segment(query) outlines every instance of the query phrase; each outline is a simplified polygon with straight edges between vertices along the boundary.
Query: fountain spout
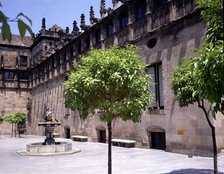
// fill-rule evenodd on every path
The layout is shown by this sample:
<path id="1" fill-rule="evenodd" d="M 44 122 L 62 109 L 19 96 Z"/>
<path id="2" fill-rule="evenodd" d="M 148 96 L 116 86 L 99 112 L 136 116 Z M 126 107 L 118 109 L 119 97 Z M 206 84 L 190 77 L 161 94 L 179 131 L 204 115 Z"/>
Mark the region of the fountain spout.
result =
<path id="1" fill-rule="evenodd" d="M 55 127 L 60 125 L 62 123 L 57 121 L 59 120 L 56 119 L 51 111 L 47 110 L 46 114 L 45 121 L 40 122 L 39 121 L 38 126 L 43 126 L 45 128 L 45 132 L 46 138 L 44 142 L 43 141 L 43 145 L 49 145 L 56 144 L 55 140 L 53 136 L 53 134 Z"/>

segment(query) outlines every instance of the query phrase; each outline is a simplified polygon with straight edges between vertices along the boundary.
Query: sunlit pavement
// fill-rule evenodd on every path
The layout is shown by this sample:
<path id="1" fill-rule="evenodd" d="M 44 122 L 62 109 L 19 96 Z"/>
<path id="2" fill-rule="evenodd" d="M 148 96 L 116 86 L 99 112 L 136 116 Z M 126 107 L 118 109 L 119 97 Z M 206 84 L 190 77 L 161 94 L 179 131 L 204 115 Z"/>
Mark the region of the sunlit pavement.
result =
<path id="1" fill-rule="evenodd" d="M 50 156 L 22 156 L 17 154 L 17 151 L 25 150 L 27 143 L 43 142 L 45 138 L 40 136 L 22 135 L 22 138 L 12 138 L 4 136 L 0 136 L 0 174 L 77 174 L 107 174 L 107 144 L 84 142 L 76 142 L 66 139 L 60 138 L 56 138 L 56 141 L 67 141 L 72 142 L 73 148 L 81 149 L 80 153 L 70 155 Z M 165 152 L 158 150 L 134 148 L 113 147 L 112 149 L 113 159 L 113 165 L 112 169 L 114 174 L 187 174 L 208 174 L 212 173 L 213 159 L 206 157 L 196 157 L 190 158 L 186 155 Z M 224 155 L 218 157 L 218 164 L 220 173 L 224 173 Z"/>

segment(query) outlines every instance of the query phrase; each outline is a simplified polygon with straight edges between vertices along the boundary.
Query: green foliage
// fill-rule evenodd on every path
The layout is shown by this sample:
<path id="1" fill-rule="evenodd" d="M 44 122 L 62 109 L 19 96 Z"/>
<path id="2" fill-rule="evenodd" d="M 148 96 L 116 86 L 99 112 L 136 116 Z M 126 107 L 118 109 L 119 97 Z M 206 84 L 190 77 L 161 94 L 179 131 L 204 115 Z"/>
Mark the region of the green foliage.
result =
<path id="1" fill-rule="evenodd" d="M 215 112 L 221 111 L 220 112 L 224 113 L 224 72 L 223 39 L 223 6 L 221 0 L 197 0 L 198 7 L 202 8 L 202 16 L 208 23 L 205 43 L 198 51 L 199 56 L 191 59 L 183 63 L 180 67 L 176 68 L 173 74 L 172 79 L 172 88 L 174 91 L 181 106 L 186 106 L 195 102 L 199 100 L 206 99 L 212 103 L 212 111 Z"/>
<path id="2" fill-rule="evenodd" d="M 215 44 L 211 43 L 206 44 L 200 49 L 197 63 L 195 65 L 195 70 L 198 76 L 197 81 L 200 85 L 198 90 L 200 90 L 203 94 L 205 99 L 209 100 L 210 102 L 214 104 L 213 107 L 214 112 L 218 112 L 219 111 L 223 113 L 224 113 L 224 63 L 223 42 L 224 41 L 217 41 Z"/>
<path id="3" fill-rule="evenodd" d="M 223 18 L 224 20 L 223 5 L 223 0 L 196 0 L 198 7 L 202 9 L 201 14 L 204 20 L 208 22 L 207 28 L 206 35 L 207 42 L 215 42 L 218 40 L 222 40 L 224 39 L 223 30 L 224 32 Z"/>
<path id="4" fill-rule="evenodd" d="M 26 119 L 26 114 L 21 112 L 17 112 L 15 115 L 15 122 L 18 123 L 24 123 Z"/>
<path id="5" fill-rule="evenodd" d="M 3 116 L 3 120 L 10 123 L 24 123 L 26 118 L 26 114 L 21 112 L 17 112 L 16 114 L 10 114 Z"/>
<path id="6" fill-rule="evenodd" d="M 4 121 L 11 123 L 16 123 L 15 117 L 16 116 L 12 114 L 8 114 L 4 116 Z"/>
<path id="7" fill-rule="evenodd" d="M 197 59 L 193 58 L 191 59 L 183 62 L 181 66 L 177 67 L 174 71 L 171 77 L 172 81 L 172 88 L 178 100 L 181 107 L 187 106 L 190 104 L 192 104 L 197 101 L 200 100 L 201 96 L 201 92 L 197 89 L 199 89 L 199 85 L 197 82 L 197 74 L 195 71 L 195 64 L 197 61 Z"/>
<path id="8" fill-rule="evenodd" d="M 30 27 L 31 25 L 32 27 L 32 22 L 27 16 L 22 13 L 20 13 L 13 19 L 9 19 L 0 9 L 0 26 L 3 39 L 3 40 L 7 40 L 10 43 L 12 39 L 12 35 L 11 30 L 9 24 L 9 22 L 16 22 L 18 23 L 18 27 L 20 34 L 21 37 L 23 38 L 25 35 L 27 30 L 32 37 L 33 35 L 33 33 Z M 29 25 L 24 22 L 24 19 L 28 21 Z M 1 5 L 0 3 L 0 7 L 2 7 Z"/>
<path id="9" fill-rule="evenodd" d="M 4 117 L 2 116 L 0 116 L 0 123 L 4 121 Z"/>
<path id="10" fill-rule="evenodd" d="M 113 120 L 114 118 L 119 117 L 123 120 L 131 120 L 135 122 L 140 121 L 142 109 L 148 106 L 151 98 L 151 93 L 149 89 L 151 85 L 149 81 L 149 78 L 145 71 L 145 65 L 136 54 L 137 48 L 134 46 L 129 45 L 124 48 L 112 47 L 106 50 L 91 50 L 86 57 L 82 57 L 82 64 L 75 64 L 75 68 L 73 72 L 70 73 L 68 81 L 65 84 L 65 101 L 66 107 L 76 110 L 77 109 L 80 113 L 80 117 L 84 119 L 86 118 L 89 112 L 93 112 L 97 109 L 101 109 L 105 112 L 100 116 L 101 120 L 109 122 Z"/>

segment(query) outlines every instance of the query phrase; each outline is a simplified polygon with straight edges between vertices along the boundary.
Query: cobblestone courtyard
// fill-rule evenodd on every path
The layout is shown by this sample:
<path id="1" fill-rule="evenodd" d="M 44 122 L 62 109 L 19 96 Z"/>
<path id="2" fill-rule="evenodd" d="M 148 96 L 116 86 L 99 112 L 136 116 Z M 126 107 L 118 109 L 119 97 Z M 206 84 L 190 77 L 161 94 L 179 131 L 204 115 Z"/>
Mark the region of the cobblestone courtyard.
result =
<path id="1" fill-rule="evenodd" d="M 44 137 L 37 136 L 23 135 L 22 138 L 11 138 L 3 136 L 0 136 L 0 174 L 70 174 L 74 173 L 79 174 L 107 174 L 107 144 L 94 143 L 88 142 L 75 142 L 67 139 L 57 138 L 56 141 L 68 141 L 72 142 L 73 148 L 81 149 L 81 152 L 72 155 L 50 156 L 19 156 L 16 152 L 20 150 L 24 150 L 28 143 L 40 142 L 44 141 Z M 208 174 L 212 173 L 213 158 L 205 157 L 196 157 L 190 158 L 186 155 L 164 152 L 164 151 L 148 149 L 131 148 L 113 147 L 112 149 L 113 157 L 113 174 L 186 174 Z M 218 158 L 219 172 L 224 173 L 224 154 Z"/>

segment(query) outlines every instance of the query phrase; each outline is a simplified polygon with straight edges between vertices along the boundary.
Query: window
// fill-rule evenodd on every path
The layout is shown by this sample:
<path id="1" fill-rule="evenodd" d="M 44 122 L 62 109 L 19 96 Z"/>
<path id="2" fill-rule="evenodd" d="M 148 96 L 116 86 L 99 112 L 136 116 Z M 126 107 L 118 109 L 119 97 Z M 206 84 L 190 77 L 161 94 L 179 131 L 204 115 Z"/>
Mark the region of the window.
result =
<path id="1" fill-rule="evenodd" d="M 90 36 L 88 36 L 85 41 L 86 43 L 86 49 L 87 51 L 90 47 Z"/>
<path id="2" fill-rule="evenodd" d="M 81 41 L 79 41 L 78 44 L 77 48 L 78 46 L 78 53 L 81 53 L 82 49 Z"/>
<path id="3" fill-rule="evenodd" d="M 148 72 L 151 76 L 151 80 L 154 84 L 150 89 L 153 93 L 153 99 L 151 105 L 152 108 L 155 109 L 164 109 L 164 101 L 163 86 L 162 69 L 162 64 L 160 63 L 158 64 L 153 65 L 149 67 L 148 68 Z"/>
<path id="4" fill-rule="evenodd" d="M 15 75 L 14 72 L 13 72 L 8 71 L 4 73 L 4 79 L 7 80 L 14 80 Z"/>
<path id="5" fill-rule="evenodd" d="M 28 58 L 27 56 L 20 56 L 19 62 L 20 64 L 20 66 L 27 66 L 27 62 Z"/>
<path id="6" fill-rule="evenodd" d="M 128 17 L 127 13 L 123 13 L 119 15 L 119 19 L 120 29 L 121 29 L 125 28 L 128 24 Z"/>
<path id="7" fill-rule="evenodd" d="M 100 29 L 99 29 L 95 31 L 95 43 L 98 44 L 101 40 L 101 34 Z"/>
<path id="8" fill-rule="evenodd" d="M 106 24 L 106 35 L 107 37 L 112 35 L 113 33 L 113 24 L 112 20 Z"/>
<path id="9" fill-rule="evenodd" d="M 73 54 L 74 50 L 73 51 L 73 46 L 71 46 L 70 49 L 70 55 L 69 59 L 72 59 L 73 58 Z"/>
<path id="10" fill-rule="evenodd" d="M 153 1 L 154 7 L 154 11 L 158 9 L 164 5 L 168 0 L 155 0 Z"/>
<path id="11" fill-rule="evenodd" d="M 145 0 L 143 1 L 142 1 L 136 4 L 135 7 L 135 20 L 138 20 L 144 17 L 146 12 L 146 4 Z"/>
<path id="12" fill-rule="evenodd" d="M 28 80 L 28 72 L 20 72 L 19 75 L 19 79 L 24 80 Z"/>

